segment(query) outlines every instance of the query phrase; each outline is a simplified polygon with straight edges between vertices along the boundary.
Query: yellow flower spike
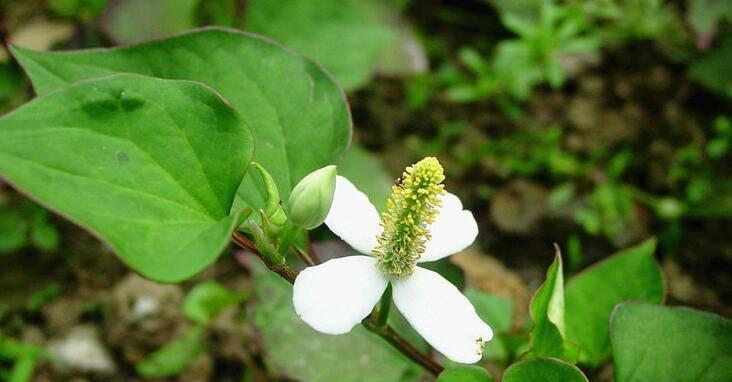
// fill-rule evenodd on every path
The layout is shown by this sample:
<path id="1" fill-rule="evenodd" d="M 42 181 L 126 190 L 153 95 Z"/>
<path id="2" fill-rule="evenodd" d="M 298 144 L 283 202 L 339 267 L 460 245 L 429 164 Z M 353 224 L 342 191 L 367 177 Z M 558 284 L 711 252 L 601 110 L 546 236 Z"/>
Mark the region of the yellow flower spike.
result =
<path id="1" fill-rule="evenodd" d="M 399 184 L 392 187 L 392 193 L 387 205 L 387 211 L 382 214 L 381 223 L 383 231 L 377 239 L 378 245 L 372 250 L 372 254 L 378 258 L 377 265 L 389 276 L 398 277 L 412 275 L 415 265 L 425 249 L 425 243 L 431 237 L 427 226 L 435 220 L 440 204 L 440 195 L 444 194 L 444 171 L 438 160 L 433 157 L 426 157 L 412 166 L 406 168 Z"/>

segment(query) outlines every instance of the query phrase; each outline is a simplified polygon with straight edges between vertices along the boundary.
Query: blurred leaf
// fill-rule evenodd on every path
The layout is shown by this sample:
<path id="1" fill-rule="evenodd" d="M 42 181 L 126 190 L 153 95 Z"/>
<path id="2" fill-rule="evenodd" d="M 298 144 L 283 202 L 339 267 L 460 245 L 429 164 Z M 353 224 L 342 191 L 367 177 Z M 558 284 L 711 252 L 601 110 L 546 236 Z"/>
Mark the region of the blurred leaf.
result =
<path id="1" fill-rule="evenodd" d="M 720 47 L 704 55 L 699 59 L 691 64 L 689 68 L 689 73 L 690 77 L 708 89 L 732 98 L 732 70 L 729 70 L 729 64 L 732 60 L 732 36 L 727 36 Z"/>
<path id="2" fill-rule="evenodd" d="M 5 252 L 11 252 L 21 248 L 27 244 L 28 222 L 15 211 L 0 206 L 0 253 Z"/>
<path id="3" fill-rule="evenodd" d="M 732 21 L 732 2 L 723 0 L 689 0 L 687 4 L 688 10 L 688 17 L 689 23 L 697 36 L 699 45 L 703 47 L 707 46 L 717 32 L 719 22 L 725 20 Z"/>
<path id="4" fill-rule="evenodd" d="M 210 264 L 224 248 L 237 221 L 237 214 L 229 214 L 236 190 L 251 158 L 253 149 L 252 136 L 239 116 L 217 93 L 199 83 L 167 80 L 130 74 L 121 74 L 77 84 L 37 98 L 0 119 L 0 172 L 13 185 L 107 240 L 123 260 L 145 276 L 162 281 L 178 281 L 191 276 Z"/>
<path id="5" fill-rule="evenodd" d="M 200 283 L 194 286 L 187 294 L 183 302 L 183 311 L 187 318 L 199 324 L 206 325 L 210 324 L 222 310 L 233 304 L 246 298 L 246 295 L 235 293 L 224 287 L 216 281 L 211 280 Z"/>
<path id="6" fill-rule="evenodd" d="M 200 0 L 121 0 L 113 2 L 105 11 L 100 24 L 114 41 L 123 44 L 135 43 L 156 38 L 166 37 L 196 27 L 196 11 Z"/>
<path id="7" fill-rule="evenodd" d="M 48 5 L 49 9 L 60 16 L 77 19 L 83 22 L 89 22 L 99 15 L 110 0 L 49 0 Z"/>
<path id="8" fill-rule="evenodd" d="M 626 249 L 576 275 L 568 282 L 566 290 L 566 318 L 568 339 L 579 344 L 581 349 L 580 360 L 595 365 L 601 363 L 610 354 L 610 345 L 608 335 L 608 328 L 611 312 L 616 305 L 626 300 L 636 300 L 660 303 L 664 300 L 665 288 L 662 272 L 653 257 L 656 246 L 655 239 L 650 239 L 637 246 Z"/>
<path id="9" fill-rule="evenodd" d="M 514 308 L 513 303 L 509 299 L 499 296 L 488 294 L 468 287 L 464 292 L 465 296 L 470 300 L 480 318 L 491 326 L 495 332 L 506 331 L 510 329 L 513 316 Z"/>
<path id="10" fill-rule="evenodd" d="M 530 350 L 522 358 L 541 357 L 555 357 L 575 363 L 579 354 L 579 348 L 565 339 L 565 321 L 564 282 L 561 256 L 557 247 L 554 261 L 547 271 L 545 282 L 539 288 L 532 298 L 530 305 L 530 313 L 534 323 L 530 336 Z"/>
<path id="11" fill-rule="evenodd" d="M 366 194 L 371 202 L 381 212 L 385 211 L 387 201 L 390 196 L 394 179 L 389 174 L 380 161 L 379 158 L 354 142 L 351 146 L 339 163 L 337 168 L 338 174 L 347 178 L 355 185 L 357 189 Z"/>
<path id="12" fill-rule="evenodd" d="M 481 367 L 475 366 L 463 365 L 447 369 L 440 374 L 436 380 L 436 382 L 493 382 L 494 380 L 487 370 Z"/>
<path id="13" fill-rule="evenodd" d="M 356 89 L 367 81 L 379 56 L 396 38 L 395 32 L 378 20 L 383 15 L 385 5 L 371 0 L 250 0 L 247 6 L 245 22 L 246 29 L 272 38 L 319 62 L 330 71 L 342 86 L 348 90 Z"/>
<path id="14" fill-rule="evenodd" d="M 613 313 L 610 328 L 615 376 L 615 382 L 648 381 L 700 382 L 732 382 L 732 322 L 717 315 L 681 307 L 667 307 L 641 303 L 625 303 L 618 306 Z"/>
<path id="15" fill-rule="evenodd" d="M 34 312 L 38 311 L 44 304 L 55 298 L 59 296 L 61 292 L 61 288 L 59 284 L 55 283 L 52 284 L 44 288 L 38 290 L 34 292 L 29 298 L 26 305 L 27 310 Z"/>
<path id="16" fill-rule="evenodd" d="M 532 359 L 518 362 L 509 367 L 505 372 L 501 381 L 504 382 L 588 382 L 587 377 L 577 367 L 555 358 L 541 358 L 539 359 Z"/>
<path id="17" fill-rule="evenodd" d="M 34 246 L 43 251 L 50 251 L 54 250 L 58 247 L 60 239 L 59 233 L 57 229 L 44 220 L 45 221 L 35 221 L 31 227 L 30 234 L 30 241 Z"/>
<path id="18" fill-rule="evenodd" d="M 267 269 L 257 260 L 251 264 L 254 270 L 255 286 L 254 296 L 256 303 L 252 305 L 253 323 L 260 333 L 263 347 L 268 355 L 266 361 L 271 368 L 287 375 L 311 382 L 350 381 L 416 381 L 420 379 L 421 368 L 408 359 L 379 337 L 359 325 L 347 334 L 335 336 L 318 333 L 312 329 L 297 316 L 292 305 L 292 286 L 275 274 Z"/>
<path id="19" fill-rule="evenodd" d="M 14 48 L 13 52 L 30 77 L 37 92 L 43 95 L 69 83 L 119 72 L 133 72 L 157 77 L 198 81 L 214 88 L 230 103 L 251 129 L 257 144 L 254 160 L 260 164 L 274 177 L 282 200 L 288 200 L 291 188 L 305 176 L 314 170 L 336 162 L 348 145 L 351 132 L 350 114 L 343 94 L 329 76 L 313 63 L 261 37 L 221 28 L 205 28 L 167 39 L 116 49 L 79 51 L 49 54 Z M 248 205 L 263 209 L 266 190 L 256 176 L 246 176 L 239 190 L 232 210 L 236 211 Z"/>
<path id="20" fill-rule="evenodd" d="M 138 374 L 146 378 L 162 378 L 174 376 L 180 374 L 195 358 L 206 350 L 205 343 L 203 337 L 205 330 L 203 327 L 196 326 L 187 331 L 184 335 L 160 348 L 152 353 L 144 360 L 137 364 L 135 368 Z"/>

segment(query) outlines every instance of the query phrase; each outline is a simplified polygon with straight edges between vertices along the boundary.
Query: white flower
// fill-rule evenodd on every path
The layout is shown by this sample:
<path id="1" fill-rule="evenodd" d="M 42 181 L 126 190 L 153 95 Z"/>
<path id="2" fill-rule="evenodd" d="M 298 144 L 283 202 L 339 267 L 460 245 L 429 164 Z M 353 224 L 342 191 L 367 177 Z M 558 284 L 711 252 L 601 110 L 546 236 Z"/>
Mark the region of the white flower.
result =
<path id="1" fill-rule="evenodd" d="M 479 318 L 470 302 L 454 285 L 435 272 L 416 266 L 411 273 L 400 277 L 389 276 L 377 266 L 378 257 L 356 255 L 331 260 L 319 265 L 306 268 L 298 276 L 294 284 L 293 302 L 297 314 L 315 330 L 329 334 L 342 334 L 348 332 L 368 315 L 379 301 L 388 284 L 392 283 L 394 304 L 412 326 L 430 345 L 453 361 L 463 363 L 475 363 L 481 359 L 484 343 L 493 337 L 492 329 Z M 366 196 L 344 177 L 338 176 L 333 203 L 325 222 L 332 231 L 359 252 L 369 255 L 377 245 L 377 237 L 382 231 L 379 213 Z M 431 236 L 425 243 L 425 249 L 417 262 L 435 261 L 462 250 L 474 241 L 478 232 L 477 225 L 471 211 L 463 210 L 461 201 L 454 194 L 446 193 L 439 196 L 442 204 L 433 223 L 427 226 Z"/>

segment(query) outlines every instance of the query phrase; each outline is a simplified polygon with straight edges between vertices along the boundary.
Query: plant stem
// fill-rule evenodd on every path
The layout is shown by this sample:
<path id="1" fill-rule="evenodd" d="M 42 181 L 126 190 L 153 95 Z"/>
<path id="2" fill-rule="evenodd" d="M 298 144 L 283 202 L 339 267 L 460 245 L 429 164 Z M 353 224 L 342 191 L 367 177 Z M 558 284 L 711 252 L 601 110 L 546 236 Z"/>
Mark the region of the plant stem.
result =
<path id="1" fill-rule="evenodd" d="M 232 234 L 232 241 L 239 246 L 255 254 L 264 262 L 268 269 L 276 273 L 289 282 L 293 284 L 297 275 L 296 270 L 285 263 L 276 263 L 267 257 L 262 255 L 254 243 L 240 232 L 236 231 Z"/>
<path id="2" fill-rule="evenodd" d="M 371 317 L 368 317 L 361 322 L 368 330 L 378 335 L 384 339 L 406 356 L 437 377 L 444 370 L 442 366 L 437 363 L 428 356 L 422 353 L 412 345 L 385 322 L 380 327 L 379 322 L 381 318 L 375 320 Z M 260 258 L 270 270 L 274 272 L 292 284 L 293 284 L 298 272 L 287 264 L 282 262 L 282 264 L 273 262 L 261 254 L 255 243 L 240 232 L 236 231 L 232 235 L 232 241 L 240 247 L 254 254 Z M 380 307 L 380 312 L 385 312 L 381 306 L 385 304 L 382 300 Z M 388 292 L 390 295 L 391 291 L 389 286 Z M 391 296 L 386 300 L 391 301 Z M 384 316 L 388 316 L 388 310 L 387 312 Z"/>
<path id="3" fill-rule="evenodd" d="M 377 319 L 376 322 L 377 327 L 384 328 L 387 324 L 391 306 L 392 302 L 392 288 L 391 284 L 389 284 L 381 298 L 379 306 L 378 314 L 376 316 Z"/>
<path id="4" fill-rule="evenodd" d="M 397 333 L 391 326 L 387 325 L 382 328 L 376 326 L 376 325 L 371 319 L 367 318 L 362 321 L 362 323 L 367 329 L 383 338 L 405 355 L 420 365 L 435 376 L 439 375 L 444 369 L 443 367 L 428 356 L 422 353 Z"/>

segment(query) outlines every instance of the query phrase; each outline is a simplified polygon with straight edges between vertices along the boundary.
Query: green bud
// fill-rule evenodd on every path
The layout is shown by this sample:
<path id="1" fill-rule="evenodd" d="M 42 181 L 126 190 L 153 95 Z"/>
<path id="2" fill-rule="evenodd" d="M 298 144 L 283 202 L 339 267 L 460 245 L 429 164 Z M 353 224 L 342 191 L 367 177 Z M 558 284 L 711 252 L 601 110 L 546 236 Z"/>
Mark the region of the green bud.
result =
<path id="1" fill-rule="evenodd" d="M 309 174 L 298 183 L 293 190 L 289 199 L 287 207 L 289 216 L 293 223 L 297 226 L 304 229 L 313 229 L 323 223 L 330 209 L 333 199 L 335 189 L 336 177 L 336 166 L 330 165 L 317 170 Z"/>
<path id="2" fill-rule="evenodd" d="M 265 186 L 267 193 L 264 212 L 269 219 L 270 225 L 271 223 L 273 233 L 278 233 L 284 225 L 286 220 L 286 216 L 280 204 L 280 199 L 276 184 L 271 176 L 262 166 L 255 162 L 252 162 L 252 166 L 259 174 Z"/>

